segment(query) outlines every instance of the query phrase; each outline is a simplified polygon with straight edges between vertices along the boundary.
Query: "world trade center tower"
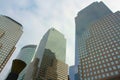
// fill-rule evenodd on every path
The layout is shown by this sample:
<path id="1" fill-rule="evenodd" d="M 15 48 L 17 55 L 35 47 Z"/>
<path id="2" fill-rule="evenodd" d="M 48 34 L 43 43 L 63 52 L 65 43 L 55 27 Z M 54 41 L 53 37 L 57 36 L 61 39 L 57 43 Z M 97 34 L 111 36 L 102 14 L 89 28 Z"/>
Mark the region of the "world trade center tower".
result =
<path id="1" fill-rule="evenodd" d="M 95 2 L 90 5 L 82 10 L 78 13 L 76 18 L 75 19 L 76 28 L 75 39 L 75 66 L 78 70 L 79 71 L 75 73 L 75 75 L 77 74 L 79 78 L 79 80 L 98 80 L 117 79 L 119 80 L 120 70 L 120 44 L 120 39 L 119 35 L 120 31 L 119 32 L 120 26 L 120 13 L 118 12 L 114 13 L 102 2 Z"/>

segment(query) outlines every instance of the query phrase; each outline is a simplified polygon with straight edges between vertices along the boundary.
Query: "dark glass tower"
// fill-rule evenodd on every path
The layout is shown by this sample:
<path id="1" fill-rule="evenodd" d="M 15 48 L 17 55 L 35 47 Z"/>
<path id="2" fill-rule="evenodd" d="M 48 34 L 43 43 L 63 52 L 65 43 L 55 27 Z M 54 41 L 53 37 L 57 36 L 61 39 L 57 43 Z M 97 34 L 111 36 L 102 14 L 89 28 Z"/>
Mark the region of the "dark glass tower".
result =
<path id="1" fill-rule="evenodd" d="M 98 79 L 109 77 L 107 76 L 105 77 L 101 75 L 100 77 L 98 73 L 97 72 L 93 72 L 92 74 L 93 69 L 92 62 L 89 62 L 90 56 L 91 54 L 95 54 L 91 56 L 95 57 L 94 56 L 96 57 L 96 55 L 104 52 L 104 51 L 99 53 L 91 52 L 88 51 L 88 49 L 92 50 L 91 49 L 91 47 L 95 47 L 93 46 L 94 42 L 93 42 L 92 46 L 90 44 L 86 44 L 90 42 L 90 38 L 92 42 L 93 41 L 94 41 L 94 39 L 98 38 L 97 36 L 101 37 L 99 36 L 101 35 L 97 35 L 95 38 L 91 39 L 91 36 L 93 36 L 93 29 L 96 30 L 93 28 L 91 28 L 92 25 L 96 23 L 97 24 L 97 21 L 101 19 L 102 20 L 102 18 L 104 22 L 104 19 L 103 18 L 111 14 L 113 14 L 113 12 L 107 7 L 106 6 L 103 2 L 95 2 L 93 3 L 87 7 L 80 11 L 75 19 L 76 28 L 75 39 L 75 68 L 79 69 L 77 70 L 79 71 L 74 74 L 77 75 L 78 73 L 78 78 L 81 80 L 100 80 Z M 110 26 L 109 22 L 107 25 L 107 21 L 108 23 L 109 21 L 108 22 L 106 18 L 106 25 Z M 101 24 L 100 24 L 96 26 L 102 25 L 102 23 L 101 21 Z M 96 74 L 98 75 L 91 76 L 95 74 Z M 101 32 L 102 32 L 102 30 L 98 31 Z M 95 45 L 96 45 L 100 44 L 98 43 L 96 44 Z M 91 65 L 92 67 L 88 67 Z M 96 61 L 91 60 L 94 62 Z M 95 63 L 98 64 L 98 63 L 99 62 Z M 97 68 L 97 67 L 98 66 L 94 67 Z M 97 34 L 96 32 L 95 34 Z M 113 35 L 112 33 L 111 35 Z M 102 44 L 101 46 L 103 46 Z M 89 46 L 90 48 L 88 48 Z M 95 65 L 94 63 L 93 65 Z M 91 64 L 88 64 L 89 63 Z M 101 72 L 98 72 L 99 73 Z"/>

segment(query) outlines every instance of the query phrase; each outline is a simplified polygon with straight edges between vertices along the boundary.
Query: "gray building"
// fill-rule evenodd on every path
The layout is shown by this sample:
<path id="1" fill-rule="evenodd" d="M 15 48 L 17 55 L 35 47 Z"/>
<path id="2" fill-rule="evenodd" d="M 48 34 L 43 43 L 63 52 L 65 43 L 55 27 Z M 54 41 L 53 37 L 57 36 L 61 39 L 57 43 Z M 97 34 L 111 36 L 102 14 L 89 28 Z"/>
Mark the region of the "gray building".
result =
<path id="1" fill-rule="evenodd" d="M 4 67 L 13 53 L 16 47 L 15 46 L 21 36 L 23 32 L 23 28 L 22 25 L 17 22 L 11 18 L 9 17 L 0 15 L 0 73 Z"/>
<path id="2" fill-rule="evenodd" d="M 24 61 L 26 63 L 26 67 L 19 75 L 18 80 L 23 80 L 24 78 L 24 74 L 25 76 L 26 70 L 27 68 L 34 56 L 35 55 L 36 45 L 27 45 L 23 47 L 20 51 L 19 56 L 18 54 L 17 59 Z"/>
<path id="3" fill-rule="evenodd" d="M 76 27 L 76 44 L 75 46 L 76 52 L 75 54 L 77 58 L 76 59 L 76 63 L 78 67 L 78 72 L 80 80 L 101 80 L 114 79 L 118 80 L 120 79 L 119 74 L 120 76 L 120 63 L 119 59 L 120 53 L 120 37 L 119 39 L 120 30 L 119 32 L 120 24 L 119 26 L 120 20 L 120 12 L 113 13 L 101 2 L 95 2 L 93 3 L 81 11 L 80 11 L 75 19 Z M 77 57 L 78 56 L 80 57 Z"/>

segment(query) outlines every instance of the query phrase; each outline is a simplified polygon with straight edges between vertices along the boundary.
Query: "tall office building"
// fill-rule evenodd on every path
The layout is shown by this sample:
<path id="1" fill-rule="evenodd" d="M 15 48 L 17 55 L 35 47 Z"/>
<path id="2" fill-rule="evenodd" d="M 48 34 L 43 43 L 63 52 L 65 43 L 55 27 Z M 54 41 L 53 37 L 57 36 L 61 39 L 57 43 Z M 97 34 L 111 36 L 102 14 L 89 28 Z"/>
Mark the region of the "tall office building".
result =
<path id="1" fill-rule="evenodd" d="M 76 61 L 78 64 L 78 72 L 80 80 L 114 80 L 112 79 L 119 80 L 120 78 L 120 36 L 119 38 L 120 30 L 120 12 L 113 13 L 101 2 L 95 2 L 84 9 L 77 14 L 79 15 L 75 18 L 76 26 L 76 55 L 78 55 L 79 56 Z"/>
<path id="2" fill-rule="evenodd" d="M 75 80 L 77 78 L 79 78 L 79 75 L 78 77 L 76 76 L 75 75 L 79 74 L 77 73 L 79 72 L 75 69 L 77 68 L 78 70 L 78 65 L 79 66 L 81 62 L 80 63 L 80 58 L 81 50 L 80 52 L 81 48 L 80 50 L 80 44 L 79 46 L 80 43 L 79 38 L 80 40 L 84 32 L 86 32 L 86 30 L 88 30 L 90 24 L 91 24 L 95 21 L 101 18 L 101 17 L 111 13 L 113 12 L 107 8 L 109 7 L 106 7 L 103 2 L 95 2 L 91 4 L 87 7 L 82 10 L 78 13 L 76 18 L 75 19 L 75 24 L 76 28 L 75 33 L 75 65 L 71 67 L 73 68 L 70 70 L 74 71 L 73 74 L 73 75 L 69 75 L 72 76 L 74 75 L 74 79 Z M 87 47 L 84 45 L 87 43 L 83 42 L 84 43 L 83 48 Z M 88 52 L 83 52 L 81 53 L 85 53 L 82 55 L 86 54 Z M 83 38 L 85 38 L 89 35 L 85 35 L 87 36 Z"/>
<path id="3" fill-rule="evenodd" d="M 20 24 L 14 20 L 9 17 L 0 15 L 0 73 L 4 67 L 9 59 L 13 53 L 15 49 L 15 46 L 17 42 L 21 36 L 23 32 L 22 29 L 23 29 L 21 24 Z"/>
<path id="4" fill-rule="evenodd" d="M 56 59 L 61 60 L 59 61 L 65 62 L 66 56 L 66 39 L 65 39 L 63 34 L 60 33 L 60 32 L 53 28 L 52 28 L 50 29 L 49 29 L 45 35 L 43 37 L 38 48 L 36 52 L 36 57 L 40 59 L 40 61 L 39 66 L 40 66 L 42 59 L 45 49 L 48 49 L 55 53 L 55 55 Z"/>
<path id="5" fill-rule="evenodd" d="M 70 66 L 69 69 L 69 74 L 70 80 L 77 80 L 79 79 L 75 79 L 79 77 L 74 76 L 76 75 L 78 71 L 78 67 L 74 65 L 72 66 Z"/>
<path id="6" fill-rule="evenodd" d="M 37 69 L 37 70 L 36 72 L 36 68 L 32 68 L 35 70 L 31 70 L 33 74 L 30 75 L 34 75 L 35 73 L 35 75 L 33 79 L 31 80 L 37 80 L 35 79 L 40 80 L 61 80 L 65 79 L 63 80 L 68 80 L 68 66 L 69 65 L 65 64 L 66 54 L 66 38 L 65 40 L 64 35 L 60 33 L 60 32 L 53 28 L 49 29 L 45 35 L 44 35 L 36 52 L 36 56 L 35 56 L 36 63 L 38 64 Z M 25 77 L 25 80 L 31 79 L 31 77 L 26 76 L 30 74 L 28 73 Z M 38 59 L 40 60 L 36 60 L 36 59 Z M 39 61 L 39 63 L 37 62 Z"/>
<path id="7" fill-rule="evenodd" d="M 68 72 L 67 68 L 68 70 L 68 65 L 61 61 L 57 59 L 56 58 L 55 53 L 51 52 L 49 49 L 45 49 L 45 50 L 42 61 L 41 65 L 38 71 L 39 71 L 37 74 L 37 79 L 44 80 L 49 80 L 47 79 L 56 80 L 68 80 L 68 74 L 67 70 Z"/>
<path id="8" fill-rule="evenodd" d="M 25 62 L 27 66 L 26 67 L 19 75 L 18 80 L 23 80 L 24 78 L 24 76 L 26 72 L 26 70 L 32 59 L 34 55 L 36 47 L 36 45 L 27 45 L 25 46 L 21 49 L 19 54 L 17 58 L 17 59 L 21 60 Z"/>

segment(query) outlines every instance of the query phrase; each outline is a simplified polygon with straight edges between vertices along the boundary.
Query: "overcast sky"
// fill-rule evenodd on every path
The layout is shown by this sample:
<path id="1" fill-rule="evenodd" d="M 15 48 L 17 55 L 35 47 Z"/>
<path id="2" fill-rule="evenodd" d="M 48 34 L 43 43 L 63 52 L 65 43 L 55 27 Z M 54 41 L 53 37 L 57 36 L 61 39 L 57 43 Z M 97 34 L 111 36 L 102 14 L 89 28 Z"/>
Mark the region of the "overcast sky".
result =
<path id="1" fill-rule="evenodd" d="M 74 46 L 75 40 L 75 23 L 74 19 L 79 11 L 87 6 L 93 2 L 98 1 L 102 1 L 100 0 L 0 0 L 0 14 L 9 16 L 23 25 L 23 30 L 24 32 L 22 36 L 16 46 L 17 48 L 10 60 L 0 75 L 0 80 L 4 80 L 4 78 L 8 72 L 9 71 L 12 59 L 16 58 L 16 57 L 20 50 L 24 45 L 33 44 L 38 44 L 40 41 L 42 37 L 49 28 L 53 27 L 55 28 L 65 35 L 65 37 L 67 40 L 67 48 L 66 52 L 67 56 L 66 59 L 66 63 L 70 65 L 69 66 L 74 64 L 74 58 L 75 50 Z M 101 0 L 114 12 L 120 10 L 120 0 Z"/>

